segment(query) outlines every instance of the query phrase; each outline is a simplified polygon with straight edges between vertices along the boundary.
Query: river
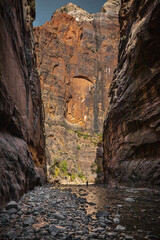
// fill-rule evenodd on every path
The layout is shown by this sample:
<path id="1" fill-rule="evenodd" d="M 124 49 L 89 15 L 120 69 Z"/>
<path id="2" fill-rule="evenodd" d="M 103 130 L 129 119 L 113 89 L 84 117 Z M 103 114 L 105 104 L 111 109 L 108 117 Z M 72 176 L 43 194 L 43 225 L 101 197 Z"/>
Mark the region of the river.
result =
<path id="1" fill-rule="evenodd" d="M 50 240 L 54 239 L 65 240 L 91 240 L 95 239 L 116 240 L 141 240 L 145 239 L 152 240 L 160 239 L 160 192 L 150 189 L 138 189 L 122 187 L 118 188 L 109 188 L 103 185 L 75 186 L 60 186 L 47 185 L 38 187 L 24 195 L 19 202 L 12 202 L 7 205 L 6 209 L 1 209 L 0 214 L 0 239 L 7 240 L 20 240 L 24 239 L 39 240 Z"/>

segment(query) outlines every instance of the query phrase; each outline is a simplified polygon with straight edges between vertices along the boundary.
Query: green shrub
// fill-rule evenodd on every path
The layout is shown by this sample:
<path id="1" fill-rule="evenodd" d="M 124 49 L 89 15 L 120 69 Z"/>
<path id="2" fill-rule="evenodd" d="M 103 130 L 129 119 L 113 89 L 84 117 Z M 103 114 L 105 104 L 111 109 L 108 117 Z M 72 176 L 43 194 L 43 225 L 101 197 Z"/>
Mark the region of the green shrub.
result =
<path id="1" fill-rule="evenodd" d="M 58 176 L 60 172 L 60 170 L 56 165 L 54 171 L 54 176 L 57 177 L 58 177 Z"/>
<path id="2" fill-rule="evenodd" d="M 81 146 L 80 148 L 80 145 L 77 145 L 77 150 L 80 150 Z"/>
<path id="3" fill-rule="evenodd" d="M 98 164 L 94 162 L 93 164 L 92 162 L 91 168 L 91 172 L 94 173 L 98 174 L 102 173 L 103 170 L 102 169 Z"/>
<path id="4" fill-rule="evenodd" d="M 55 157 L 54 160 L 53 166 L 55 166 L 59 167 L 60 163 Z"/>
<path id="5" fill-rule="evenodd" d="M 30 6 L 31 10 L 31 11 L 35 11 L 36 5 L 35 0 L 29 0 L 28 2 Z"/>
<path id="6" fill-rule="evenodd" d="M 91 167 L 91 171 L 92 173 L 96 173 L 97 165 L 95 162 L 93 163 L 92 163 Z"/>
<path id="7" fill-rule="evenodd" d="M 67 161 L 66 160 L 62 160 L 64 161 L 60 162 L 60 170 L 64 173 L 68 172 L 68 168 Z"/>
<path id="8" fill-rule="evenodd" d="M 125 34 L 124 36 L 123 34 L 121 38 L 119 39 L 123 40 L 127 39 L 126 38 Z"/>
<path id="9" fill-rule="evenodd" d="M 75 174 L 72 174 L 71 177 L 71 178 L 73 182 L 76 178 Z"/>
<path id="10" fill-rule="evenodd" d="M 84 179 L 85 177 L 83 173 L 84 172 L 82 172 L 78 174 L 78 176 L 80 179 Z"/>

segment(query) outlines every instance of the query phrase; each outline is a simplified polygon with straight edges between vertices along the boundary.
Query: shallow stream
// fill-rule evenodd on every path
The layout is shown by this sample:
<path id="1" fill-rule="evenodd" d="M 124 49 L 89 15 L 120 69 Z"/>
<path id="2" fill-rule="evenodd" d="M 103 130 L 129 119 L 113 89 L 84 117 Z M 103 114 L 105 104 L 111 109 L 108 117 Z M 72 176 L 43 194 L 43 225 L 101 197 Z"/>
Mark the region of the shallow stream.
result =
<path id="1" fill-rule="evenodd" d="M 95 239 L 116 240 L 140 240 L 144 239 L 153 240 L 160 239 L 160 192 L 154 190 L 126 188 L 108 188 L 102 185 L 98 186 L 88 185 L 90 186 L 59 186 L 47 185 L 45 186 L 37 187 L 23 196 L 18 203 L 14 202 L 9 203 L 6 207 L 6 209 L 2 209 L 0 213 L 0 239 L 5 240 L 20 240 L 24 239 L 39 240 L 50 240 L 54 239 L 65 240 L 91 240 Z"/>
<path id="2" fill-rule="evenodd" d="M 81 197 L 85 197 L 88 203 L 83 204 L 88 214 L 91 214 L 95 219 L 96 213 L 100 210 L 107 210 L 111 213 L 111 217 L 115 222 L 111 227 L 112 231 L 118 223 L 126 228 L 125 233 L 134 237 L 134 239 L 140 240 L 143 239 L 160 239 L 160 192 L 155 190 L 147 189 L 138 189 L 122 187 L 118 189 L 107 188 L 106 186 L 101 185 L 97 186 L 93 185 L 86 187 L 73 186 L 70 188 L 72 192 L 77 194 L 77 196 Z M 119 223 L 115 220 L 119 218 Z M 95 205 L 91 204 L 94 203 Z"/>

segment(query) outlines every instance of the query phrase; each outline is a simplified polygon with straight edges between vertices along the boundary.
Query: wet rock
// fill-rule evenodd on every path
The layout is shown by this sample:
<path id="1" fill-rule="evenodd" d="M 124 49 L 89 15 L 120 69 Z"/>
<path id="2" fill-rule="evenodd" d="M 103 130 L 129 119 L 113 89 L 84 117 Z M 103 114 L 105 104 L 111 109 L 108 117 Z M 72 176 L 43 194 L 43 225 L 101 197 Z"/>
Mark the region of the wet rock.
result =
<path id="1" fill-rule="evenodd" d="M 23 223 L 24 226 L 32 225 L 35 221 L 36 220 L 32 217 L 30 217 L 26 219 Z"/>
<path id="2" fill-rule="evenodd" d="M 112 220 L 108 219 L 107 219 L 104 221 L 108 224 L 112 224 Z"/>
<path id="3" fill-rule="evenodd" d="M 113 232 L 107 232 L 107 237 L 108 235 L 111 239 L 112 238 L 116 237 L 117 233 Z"/>
<path id="4" fill-rule="evenodd" d="M 110 206 L 103 206 L 105 207 L 103 208 L 110 209 Z"/>
<path id="5" fill-rule="evenodd" d="M 132 198 L 125 198 L 126 203 L 127 202 L 131 202 L 129 203 L 136 201 Z"/>
<path id="6" fill-rule="evenodd" d="M 133 240 L 134 239 L 133 236 L 125 235 L 127 234 L 122 233 L 121 235 L 127 240 Z"/>
<path id="7" fill-rule="evenodd" d="M 70 235 L 66 237 L 65 240 L 72 240 L 73 239 L 71 235 Z"/>
<path id="8" fill-rule="evenodd" d="M 28 236 L 33 235 L 34 231 L 34 230 L 30 228 L 26 228 L 28 229 L 25 229 L 23 234 L 25 235 L 23 236 Z"/>
<path id="9" fill-rule="evenodd" d="M 158 238 L 160 237 L 154 234 L 150 234 L 149 237 L 149 239 L 156 240 L 160 239 Z"/>
<path id="10" fill-rule="evenodd" d="M 119 223 L 121 221 L 117 218 L 114 218 L 113 221 L 115 223 Z"/>
<path id="11" fill-rule="evenodd" d="M 35 216 L 39 215 L 40 213 L 35 211 L 33 214 Z"/>
<path id="12" fill-rule="evenodd" d="M 104 228 L 100 227 L 94 230 L 96 230 L 96 231 L 100 232 L 104 231 Z"/>
<path id="13" fill-rule="evenodd" d="M 6 210 L 8 210 L 12 208 L 13 208 L 17 209 L 18 205 L 17 202 L 13 201 L 10 201 L 6 206 Z"/>
<path id="14" fill-rule="evenodd" d="M 59 232 L 60 234 L 60 230 L 54 225 L 50 225 L 48 229 L 48 231 L 54 238 Z"/>
<path id="15" fill-rule="evenodd" d="M 95 233 L 93 232 L 89 234 L 88 235 L 89 238 L 93 238 L 98 237 L 98 233 Z"/>
<path id="16" fill-rule="evenodd" d="M 6 234 L 6 237 L 11 240 L 17 239 L 15 238 L 17 237 L 15 232 L 12 230 L 10 232 L 9 230 Z"/>
<path id="17" fill-rule="evenodd" d="M 6 215 L 2 215 L 1 220 L 3 224 L 5 224 L 9 221 L 10 217 L 8 214 L 4 214 Z"/>
<path id="18" fill-rule="evenodd" d="M 105 218 L 109 216 L 109 212 L 105 211 L 98 211 L 96 215 L 97 218 L 101 218 L 102 220 L 102 216 L 104 218 L 105 216 Z"/>
<path id="19" fill-rule="evenodd" d="M 13 214 L 17 213 L 17 209 L 13 208 L 12 208 L 8 210 L 8 214 Z"/>
<path id="20" fill-rule="evenodd" d="M 18 216 L 16 214 L 12 214 L 11 217 L 13 219 L 17 218 Z"/>
<path id="21" fill-rule="evenodd" d="M 125 227 L 120 225 L 116 225 L 118 226 L 114 229 L 117 231 L 123 231 L 127 228 Z"/>
<path id="22" fill-rule="evenodd" d="M 59 213 L 55 213 L 54 215 L 53 213 L 53 217 L 59 220 L 64 220 L 65 218 L 63 215 Z"/>
<path id="23" fill-rule="evenodd" d="M 106 227 L 106 224 L 103 222 L 99 222 L 99 225 L 104 228 Z"/>
<path id="24" fill-rule="evenodd" d="M 116 206 L 120 207 L 118 208 L 122 208 L 124 206 L 120 204 Z"/>

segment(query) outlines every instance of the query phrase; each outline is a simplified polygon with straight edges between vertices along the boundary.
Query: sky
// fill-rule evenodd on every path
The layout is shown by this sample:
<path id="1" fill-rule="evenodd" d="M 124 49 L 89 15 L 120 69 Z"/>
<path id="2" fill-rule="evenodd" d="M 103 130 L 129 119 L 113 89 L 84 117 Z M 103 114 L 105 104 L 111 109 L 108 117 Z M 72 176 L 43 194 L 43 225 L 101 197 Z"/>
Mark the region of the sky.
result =
<path id="1" fill-rule="evenodd" d="M 57 9 L 71 2 L 79 6 L 85 10 L 91 13 L 95 13 L 100 11 L 101 7 L 108 1 L 106 0 L 67 0 L 36 0 L 36 18 L 33 24 L 35 26 L 39 26 L 43 24 L 47 21 L 49 20 L 50 21 L 52 15 L 55 11 Z"/>

